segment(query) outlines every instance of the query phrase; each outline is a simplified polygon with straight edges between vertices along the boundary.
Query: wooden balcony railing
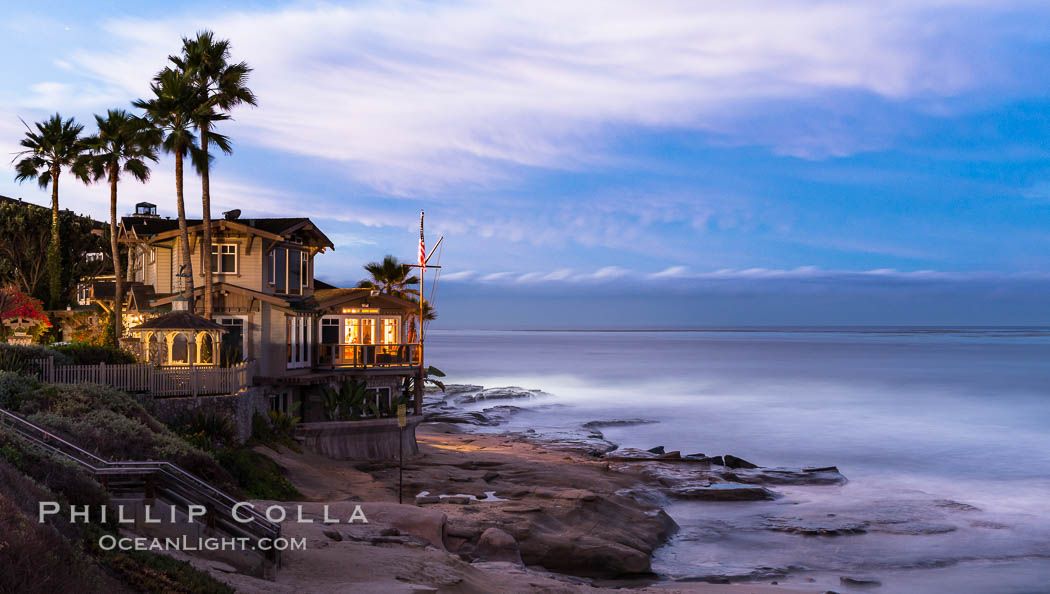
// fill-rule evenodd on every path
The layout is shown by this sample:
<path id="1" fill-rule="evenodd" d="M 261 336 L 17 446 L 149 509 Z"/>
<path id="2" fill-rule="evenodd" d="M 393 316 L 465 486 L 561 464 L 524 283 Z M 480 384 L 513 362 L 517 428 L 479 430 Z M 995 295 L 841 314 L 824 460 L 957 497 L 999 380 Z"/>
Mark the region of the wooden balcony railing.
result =
<path id="1" fill-rule="evenodd" d="M 321 344 L 318 359 L 318 368 L 378 368 L 401 367 L 416 367 L 420 365 L 422 350 L 421 346 L 415 343 L 369 345 L 363 344 Z"/>

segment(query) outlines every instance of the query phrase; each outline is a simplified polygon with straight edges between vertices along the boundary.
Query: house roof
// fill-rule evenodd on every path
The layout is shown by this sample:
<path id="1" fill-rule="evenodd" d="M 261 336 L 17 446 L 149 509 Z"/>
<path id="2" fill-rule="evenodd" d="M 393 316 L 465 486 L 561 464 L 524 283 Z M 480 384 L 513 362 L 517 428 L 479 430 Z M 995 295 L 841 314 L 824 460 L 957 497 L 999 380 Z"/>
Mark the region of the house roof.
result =
<path id="1" fill-rule="evenodd" d="M 225 291 L 247 295 L 282 307 L 291 307 L 289 300 L 277 296 L 264 293 L 236 285 L 223 282 L 217 282 L 212 285 L 212 293 Z M 171 303 L 179 294 L 173 294 L 155 298 L 152 306 L 158 306 Z M 193 291 L 195 296 L 203 295 L 204 289 L 203 285 L 196 285 Z"/>
<path id="2" fill-rule="evenodd" d="M 271 239 L 280 240 L 287 239 L 291 233 L 300 233 L 312 235 L 319 246 L 334 249 L 334 244 L 307 218 L 301 217 L 293 218 L 239 218 L 231 220 L 222 218 L 212 220 L 212 227 L 229 228 L 250 232 L 254 231 Z M 127 216 L 122 218 L 122 227 L 129 233 L 133 233 L 141 239 L 146 239 L 158 236 L 174 236 L 179 228 L 177 219 L 142 216 Z M 199 231 L 204 223 L 201 219 L 186 219 L 189 232 Z"/>
<path id="3" fill-rule="evenodd" d="M 130 329 L 131 331 L 152 330 L 164 329 L 169 330 L 208 330 L 227 331 L 224 327 L 219 324 L 187 311 L 175 311 L 149 320 L 135 327 Z"/>
<path id="4" fill-rule="evenodd" d="M 0 195 L 0 204 L 12 204 L 30 207 L 46 209 L 50 210 L 50 206 L 40 205 L 22 200 Z M 75 215 L 84 218 L 88 218 L 92 223 L 92 228 L 96 230 L 102 230 L 109 226 L 108 224 L 83 215 Z M 69 212 L 69 208 L 61 209 Z"/>
<path id="5" fill-rule="evenodd" d="M 382 308 L 394 309 L 411 310 L 418 308 L 418 303 L 392 295 L 381 293 L 373 296 L 373 289 L 365 288 L 335 288 L 314 290 L 314 298 L 322 308 L 330 307 L 337 304 L 355 301 L 367 301 L 370 305 L 374 304 Z"/>

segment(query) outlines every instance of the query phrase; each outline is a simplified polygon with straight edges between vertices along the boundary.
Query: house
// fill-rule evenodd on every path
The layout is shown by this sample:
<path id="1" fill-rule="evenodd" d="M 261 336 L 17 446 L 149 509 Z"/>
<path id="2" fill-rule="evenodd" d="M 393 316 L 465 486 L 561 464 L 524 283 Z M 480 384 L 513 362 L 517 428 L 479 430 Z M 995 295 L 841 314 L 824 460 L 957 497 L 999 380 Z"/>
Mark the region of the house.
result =
<path id="1" fill-rule="evenodd" d="M 212 223 L 212 319 L 222 330 L 191 337 L 168 328 L 160 336 L 147 324 L 150 319 L 187 308 L 186 280 L 192 277 L 194 313 L 204 315 L 203 224 L 201 220 L 187 220 L 189 261 L 185 262 L 177 219 L 158 216 L 155 205 L 146 202 L 137 204 L 135 214 L 121 219 L 119 240 L 128 247 L 123 317 L 125 332 L 132 334 L 121 342 L 137 351 L 142 359 L 167 367 L 214 366 L 242 360 L 255 360 L 255 384 L 266 390 L 271 408 L 299 415 L 306 421 L 326 420 L 319 388 L 351 378 L 366 382 L 370 395 L 382 408 L 391 406 L 411 377 L 418 397 L 422 384 L 422 347 L 414 341 L 418 303 L 368 289 L 338 288 L 314 279 L 315 259 L 335 247 L 329 238 L 308 218 L 242 218 L 236 210 Z M 113 296 L 112 281 L 93 282 L 86 293 L 87 299 L 111 309 Z M 219 340 L 217 356 L 210 342 Z M 422 398 L 415 398 L 418 414 Z"/>

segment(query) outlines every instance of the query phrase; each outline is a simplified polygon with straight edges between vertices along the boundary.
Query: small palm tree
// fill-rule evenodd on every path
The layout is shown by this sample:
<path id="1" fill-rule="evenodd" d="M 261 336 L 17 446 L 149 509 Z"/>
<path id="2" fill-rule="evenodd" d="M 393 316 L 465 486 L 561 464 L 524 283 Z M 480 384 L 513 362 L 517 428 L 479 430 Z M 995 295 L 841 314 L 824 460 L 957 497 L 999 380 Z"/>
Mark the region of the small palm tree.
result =
<path id="1" fill-rule="evenodd" d="M 16 182 L 36 179 L 42 190 L 51 185 L 52 199 L 51 241 L 48 252 L 50 306 L 53 310 L 59 308 L 64 300 L 61 273 L 61 243 L 59 229 L 59 178 L 63 169 L 69 169 L 73 175 L 87 182 L 87 173 L 80 158 L 85 150 L 80 137 L 83 127 L 72 118 L 64 119 L 57 113 L 45 121 L 35 123 L 35 131 L 26 124 L 27 132 L 19 144 L 25 149 L 15 154 Z"/>
<path id="2" fill-rule="evenodd" d="M 91 154 L 86 158 L 91 176 L 96 181 L 106 178 L 110 187 L 110 241 L 115 274 L 114 318 L 115 338 L 119 342 L 122 332 L 123 277 L 120 273 L 117 227 L 117 205 L 118 185 L 122 172 L 141 182 L 149 181 L 150 171 L 147 161 L 157 162 L 157 146 L 160 141 L 160 132 L 145 119 L 131 114 L 121 109 L 110 109 L 104 117 L 95 115 L 98 133 L 83 140 Z"/>
<path id="3" fill-rule="evenodd" d="M 213 141 L 223 153 L 231 154 L 229 138 L 213 131 L 214 122 L 229 119 L 228 112 L 240 104 L 257 105 L 256 97 L 246 84 L 251 68 L 244 62 L 230 64 L 230 40 L 216 40 L 212 31 L 205 30 L 197 33 L 195 38 L 183 38 L 183 54 L 169 58 L 176 67 L 187 74 L 201 95 L 203 109 L 198 111 L 194 122 L 200 133 L 200 144 L 203 157 L 199 168 L 202 186 L 204 291 L 204 317 L 210 318 L 212 311 L 212 266 L 210 257 L 212 246 L 210 200 L 210 165 L 209 144 Z"/>
<path id="4" fill-rule="evenodd" d="M 420 281 L 417 276 L 409 275 L 409 267 L 404 265 L 394 255 L 386 255 L 381 262 L 370 262 L 363 267 L 369 273 L 371 278 L 362 281 L 358 284 L 358 288 L 366 288 L 377 289 L 384 293 L 411 299 L 419 294 L 418 289 L 409 289 L 409 285 L 418 285 Z"/>
<path id="5" fill-rule="evenodd" d="M 193 312 L 193 276 L 183 189 L 184 159 L 188 154 L 197 166 L 202 158 L 193 129 L 197 113 L 203 109 L 199 91 L 187 75 L 175 69 L 165 68 L 155 75 L 151 88 L 154 97 L 148 100 L 140 99 L 133 102 L 134 106 L 144 110 L 148 119 L 160 132 L 162 139 L 161 145 L 165 153 L 174 154 L 177 209 L 182 257 L 182 269 L 187 279 L 184 285 L 184 294 Z"/>

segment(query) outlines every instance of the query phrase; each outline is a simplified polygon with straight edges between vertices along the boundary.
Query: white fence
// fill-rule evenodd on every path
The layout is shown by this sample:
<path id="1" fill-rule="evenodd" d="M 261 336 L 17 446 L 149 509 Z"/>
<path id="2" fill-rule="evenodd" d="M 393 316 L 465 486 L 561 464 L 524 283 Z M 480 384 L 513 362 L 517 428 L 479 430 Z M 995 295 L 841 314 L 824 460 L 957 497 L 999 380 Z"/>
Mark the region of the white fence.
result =
<path id="1" fill-rule="evenodd" d="M 158 396 L 195 396 L 209 394 L 233 394 L 251 386 L 255 372 L 255 360 L 249 361 L 226 368 L 204 366 L 166 367 L 157 367 L 148 364 L 96 365 L 79 365 L 55 366 L 52 357 L 32 361 L 39 367 L 41 380 L 50 383 L 64 384 L 93 383 L 108 385 L 129 392 L 143 392 Z"/>

